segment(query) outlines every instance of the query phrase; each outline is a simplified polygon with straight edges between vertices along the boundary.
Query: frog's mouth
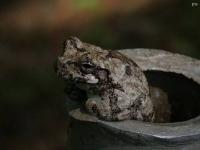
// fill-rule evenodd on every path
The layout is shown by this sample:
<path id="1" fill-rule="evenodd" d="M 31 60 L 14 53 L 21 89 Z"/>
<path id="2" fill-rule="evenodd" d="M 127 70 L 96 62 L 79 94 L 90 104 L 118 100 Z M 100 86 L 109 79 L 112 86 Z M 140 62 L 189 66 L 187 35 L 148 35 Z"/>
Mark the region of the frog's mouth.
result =
<path id="1" fill-rule="evenodd" d="M 74 78 L 74 82 L 77 83 L 94 84 L 98 84 L 99 83 L 99 79 L 95 77 L 95 76 L 91 74 L 88 74 L 80 77 L 78 77 Z"/>

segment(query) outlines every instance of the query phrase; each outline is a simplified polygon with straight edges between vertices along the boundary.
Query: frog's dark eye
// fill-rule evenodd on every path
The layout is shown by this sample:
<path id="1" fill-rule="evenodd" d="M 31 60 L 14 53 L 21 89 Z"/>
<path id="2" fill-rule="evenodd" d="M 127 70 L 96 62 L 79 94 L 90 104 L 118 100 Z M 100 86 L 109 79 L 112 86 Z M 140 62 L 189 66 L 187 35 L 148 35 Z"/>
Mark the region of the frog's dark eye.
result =
<path id="1" fill-rule="evenodd" d="M 93 65 L 89 63 L 84 63 L 83 62 L 82 67 L 87 68 L 88 68 L 88 69 L 93 67 Z"/>
<path id="2" fill-rule="evenodd" d="M 82 62 L 81 65 L 81 71 L 84 73 L 92 73 L 93 72 L 95 68 L 94 64 L 93 64 L 89 62 Z"/>

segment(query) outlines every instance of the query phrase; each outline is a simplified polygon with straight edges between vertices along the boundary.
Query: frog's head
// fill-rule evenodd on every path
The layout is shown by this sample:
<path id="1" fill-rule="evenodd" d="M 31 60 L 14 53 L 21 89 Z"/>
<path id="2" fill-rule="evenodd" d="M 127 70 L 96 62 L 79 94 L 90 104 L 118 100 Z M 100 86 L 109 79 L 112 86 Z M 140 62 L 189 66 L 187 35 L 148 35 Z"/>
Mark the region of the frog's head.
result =
<path id="1" fill-rule="evenodd" d="M 96 85 L 99 84 L 104 83 L 108 81 L 109 72 L 107 68 L 106 70 L 104 59 L 108 52 L 98 47 L 85 43 L 81 42 L 78 38 L 73 37 L 68 40 L 66 40 L 63 54 L 62 55 L 58 57 L 56 73 L 63 79 L 72 81 L 78 84 Z"/>

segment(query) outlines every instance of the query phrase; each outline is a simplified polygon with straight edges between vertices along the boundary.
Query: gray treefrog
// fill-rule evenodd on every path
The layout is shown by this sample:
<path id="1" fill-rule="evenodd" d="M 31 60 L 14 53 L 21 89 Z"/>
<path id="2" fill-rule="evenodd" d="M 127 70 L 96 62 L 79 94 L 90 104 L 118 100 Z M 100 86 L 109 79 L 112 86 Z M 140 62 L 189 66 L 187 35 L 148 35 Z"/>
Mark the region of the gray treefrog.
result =
<path id="1" fill-rule="evenodd" d="M 75 37 L 73 37 L 67 40 L 66 39 L 64 50 L 62 55 L 58 57 L 57 64 L 57 74 L 62 78 L 68 82 L 68 86 L 72 89 L 68 91 L 69 95 L 78 90 L 86 91 L 87 99 L 84 101 L 86 110 L 92 114 L 103 120 L 112 121 L 132 119 L 145 121 L 154 122 L 155 117 L 155 113 L 152 101 L 150 98 L 149 88 L 146 77 L 138 65 L 130 59 L 120 53 L 116 51 L 109 50 L 105 50 L 97 46 L 92 45 L 81 41 Z"/>

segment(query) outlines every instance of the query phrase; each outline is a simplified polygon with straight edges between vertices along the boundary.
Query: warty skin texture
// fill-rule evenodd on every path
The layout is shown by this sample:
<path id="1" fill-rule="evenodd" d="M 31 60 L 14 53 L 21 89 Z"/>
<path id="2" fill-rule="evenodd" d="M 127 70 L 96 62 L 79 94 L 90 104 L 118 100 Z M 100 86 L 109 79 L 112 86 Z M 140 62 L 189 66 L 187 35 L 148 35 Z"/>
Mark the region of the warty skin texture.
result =
<path id="1" fill-rule="evenodd" d="M 72 94 L 74 90 L 86 91 L 87 95 L 87 98 L 84 102 L 86 110 L 100 119 L 109 121 L 113 121 L 131 119 L 139 120 L 144 121 L 154 122 L 155 117 L 154 108 L 151 100 L 149 96 L 149 87 L 145 75 L 135 62 L 118 52 L 109 50 L 105 50 L 99 47 L 86 43 L 84 43 L 77 38 L 73 37 L 67 40 L 66 39 L 64 50 L 62 55 L 58 57 L 57 66 L 57 75 L 67 81 L 67 86 L 70 87 L 66 94 Z"/>

